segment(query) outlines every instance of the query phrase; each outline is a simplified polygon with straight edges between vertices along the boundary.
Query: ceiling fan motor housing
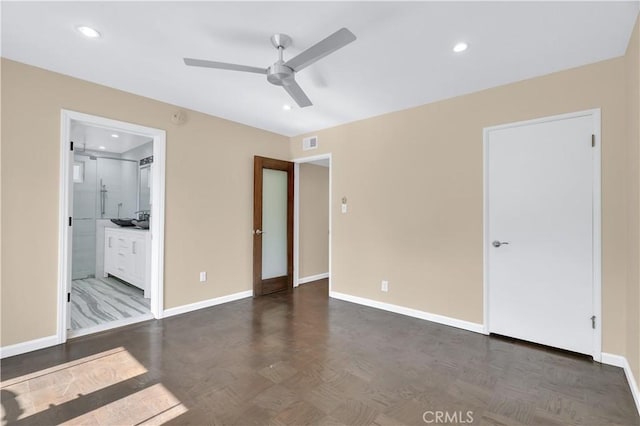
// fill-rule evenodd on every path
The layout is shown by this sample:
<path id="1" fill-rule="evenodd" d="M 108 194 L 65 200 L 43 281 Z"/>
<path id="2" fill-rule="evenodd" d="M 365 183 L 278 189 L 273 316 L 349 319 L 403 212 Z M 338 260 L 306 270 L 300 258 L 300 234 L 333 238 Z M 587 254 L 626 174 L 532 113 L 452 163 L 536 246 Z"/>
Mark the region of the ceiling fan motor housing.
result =
<path id="1" fill-rule="evenodd" d="M 294 71 L 279 60 L 267 69 L 267 78 L 270 83 L 280 86 L 285 85 L 288 81 L 293 80 L 294 76 Z"/>
<path id="2" fill-rule="evenodd" d="M 274 34 L 271 38 L 271 44 L 278 50 L 279 56 L 279 60 L 267 69 L 267 78 L 269 82 L 275 85 L 282 86 L 288 81 L 292 80 L 294 73 L 293 69 L 285 65 L 282 56 L 284 50 L 291 45 L 292 41 L 291 37 L 285 34 Z"/>

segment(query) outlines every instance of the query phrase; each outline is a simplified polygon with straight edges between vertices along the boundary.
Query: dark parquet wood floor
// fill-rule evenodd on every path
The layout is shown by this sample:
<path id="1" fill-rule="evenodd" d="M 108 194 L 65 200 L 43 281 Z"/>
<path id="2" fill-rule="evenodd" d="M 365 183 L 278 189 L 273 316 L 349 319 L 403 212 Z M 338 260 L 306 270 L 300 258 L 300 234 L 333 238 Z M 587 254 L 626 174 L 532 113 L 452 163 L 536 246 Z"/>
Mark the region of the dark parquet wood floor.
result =
<path id="1" fill-rule="evenodd" d="M 146 424 L 205 425 L 209 424 L 274 425 L 416 425 L 444 423 L 495 425 L 556 425 L 573 424 L 596 425 L 636 425 L 640 423 L 623 371 L 572 355 L 498 339 L 327 298 L 326 280 L 301 286 L 292 293 L 277 294 L 255 299 L 246 299 L 159 321 L 150 321 L 111 332 L 75 339 L 64 345 L 2 360 L 2 401 L 4 421 L 13 424 Z"/>

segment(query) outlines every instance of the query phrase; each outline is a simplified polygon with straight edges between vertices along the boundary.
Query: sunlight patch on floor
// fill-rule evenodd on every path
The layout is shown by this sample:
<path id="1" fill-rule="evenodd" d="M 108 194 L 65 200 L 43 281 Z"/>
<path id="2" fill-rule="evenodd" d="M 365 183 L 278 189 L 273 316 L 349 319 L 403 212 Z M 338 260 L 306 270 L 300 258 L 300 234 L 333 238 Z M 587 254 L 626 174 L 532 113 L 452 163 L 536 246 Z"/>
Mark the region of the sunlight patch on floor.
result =
<path id="1" fill-rule="evenodd" d="M 177 398 L 162 385 L 159 383 L 107 404 L 87 413 L 61 424 L 66 425 L 109 424 L 154 425 L 160 425 L 184 413 L 188 410 Z"/>
<path id="2" fill-rule="evenodd" d="M 2 418 L 6 420 L 15 420 L 24 418 L 65 403 L 81 397 L 86 398 L 97 391 L 133 378 L 147 372 L 146 368 L 142 365 L 123 347 L 110 350 L 18 377 L 1 382 L 0 386 L 2 393 Z"/>

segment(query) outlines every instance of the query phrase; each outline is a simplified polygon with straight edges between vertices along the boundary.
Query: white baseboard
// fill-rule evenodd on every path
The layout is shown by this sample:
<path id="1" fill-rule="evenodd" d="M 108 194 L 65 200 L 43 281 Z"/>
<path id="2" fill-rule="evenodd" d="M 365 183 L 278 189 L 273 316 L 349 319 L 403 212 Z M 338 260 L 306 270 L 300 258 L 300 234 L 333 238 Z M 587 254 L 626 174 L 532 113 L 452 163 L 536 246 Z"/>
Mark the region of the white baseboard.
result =
<path id="1" fill-rule="evenodd" d="M 328 273 L 323 273 L 305 277 L 301 278 L 298 279 L 298 285 L 303 284 L 310 282 L 316 281 L 322 279 L 328 278 L 330 273 L 326 272 Z"/>
<path id="2" fill-rule="evenodd" d="M 334 298 L 358 304 L 375 308 L 400 314 L 433 322 L 466 330 L 478 333 L 484 334 L 484 326 L 480 324 L 422 311 L 397 305 L 377 301 L 370 299 L 350 295 L 337 292 L 331 291 L 329 295 Z"/>
<path id="3" fill-rule="evenodd" d="M 602 363 L 614 366 L 623 368 L 627 380 L 637 409 L 640 415 L 640 392 L 639 388 L 627 359 L 623 356 L 606 353 L 602 352 Z"/>
<path id="4" fill-rule="evenodd" d="M 58 337 L 57 335 L 53 335 L 47 337 L 35 339 L 33 340 L 3 347 L 0 348 L 0 358 L 4 358 L 13 356 L 49 347 L 59 344 Z"/>
<path id="5" fill-rule="evenodd" d="M 618 367 L 624 368 L 627 363 L 627 361 L 625 357 L 618 355 L 603 352 L 601 355 L 601 363 Z"/>
<path id="6" fill-rule="evenodd" d="M 180 306 L 164 310 L 163 314 L 163 318 L 174 316 L 209 307 L 253 296 L 253 292 L 249 290 L 228 295 Z"/>

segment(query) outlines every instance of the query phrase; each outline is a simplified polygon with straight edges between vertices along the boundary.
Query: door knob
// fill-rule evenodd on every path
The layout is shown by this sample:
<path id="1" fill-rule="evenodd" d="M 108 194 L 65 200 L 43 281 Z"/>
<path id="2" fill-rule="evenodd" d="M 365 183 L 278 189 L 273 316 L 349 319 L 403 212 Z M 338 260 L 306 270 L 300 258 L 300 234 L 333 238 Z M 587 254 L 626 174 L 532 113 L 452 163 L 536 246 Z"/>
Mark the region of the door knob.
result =
<path id="1" fill-rule="evenodd" d="M 262 230 L 258 229 L 259 230 L 255 230 L 254 233 L 256 235 L 260 235 L 264 233 Z"/>
<path id="2" fill-rule="evenodd" d="M 496 240 L 492 242 L 493 247 L 499 248 L 502 245 L 507 245 L 510 243 L 508 242 L 503 242 Z"/>

